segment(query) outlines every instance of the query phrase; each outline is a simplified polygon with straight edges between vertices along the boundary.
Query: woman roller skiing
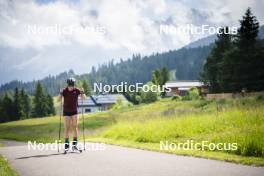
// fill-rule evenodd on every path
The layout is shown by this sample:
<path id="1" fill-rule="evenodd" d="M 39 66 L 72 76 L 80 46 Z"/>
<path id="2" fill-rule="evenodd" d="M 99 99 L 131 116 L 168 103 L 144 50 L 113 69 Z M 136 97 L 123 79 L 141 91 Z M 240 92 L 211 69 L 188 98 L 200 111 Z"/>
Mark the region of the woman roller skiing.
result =
<path id="1" fill-rule="evenodd" d="M 59 97 L 60 101 L 64 100 L 63 102 L 63 106 L 64 126 L 64 153 L 66 154 L 69 149 L 69 138 L 70 124 L 72 124 L 73 132 L 72 151 L 77 151 L 81 152 L 81 150 L 77 147 L 78 137 L 78 113 L 77 109 L 78 105 L 78 99 L 79 95 L 83 101 L 86 97 L 82 88 L 79 89 L 75 87 L 75 82 L 76 82 L 74 78 L 70 78 L 68 79 L 67 80 L 67 87 L 60 91 L 60 95 Z"/>

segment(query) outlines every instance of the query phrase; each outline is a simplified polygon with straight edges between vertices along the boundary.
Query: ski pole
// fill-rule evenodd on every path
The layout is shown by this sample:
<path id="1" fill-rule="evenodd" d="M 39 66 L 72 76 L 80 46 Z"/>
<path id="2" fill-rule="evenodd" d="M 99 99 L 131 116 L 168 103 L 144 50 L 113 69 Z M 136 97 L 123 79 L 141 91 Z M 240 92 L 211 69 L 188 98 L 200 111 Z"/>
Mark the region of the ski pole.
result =
<path id="1" fill-rule="evenodd" d="M 85 140 L 84 127 L 84 119 L 83 106 L 83 96 L 82 99 L 82 116 L 83 126 L 82 124 L 83 128 L 83 137 L 84 149 L 85 151 Z"/>
<path id="2" fill-rule="evenodd" d="M 60 117 L 59 130 L 59 138 L 58 142 L 60 142 L 61 135 L 60 137 L 61 133 L 61 123 L 62 109 L 62 96 L 60 95 L 61 96 L 60 99 Z M 59 145 L 57 142 L 58 151 L 59 153 Z"/>

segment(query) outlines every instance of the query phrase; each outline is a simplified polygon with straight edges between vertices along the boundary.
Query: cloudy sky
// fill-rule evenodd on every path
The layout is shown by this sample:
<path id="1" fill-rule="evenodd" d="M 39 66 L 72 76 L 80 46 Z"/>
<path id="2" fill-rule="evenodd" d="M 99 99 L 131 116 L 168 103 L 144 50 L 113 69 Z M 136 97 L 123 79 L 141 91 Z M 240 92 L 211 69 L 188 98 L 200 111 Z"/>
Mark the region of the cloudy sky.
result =
<path id="1" fill-rule="evenodd" d="M 264 0 L 224 0 L 220 1 L 212 0 L 56 0 L 0 0 L 0 84 L 16 79 L 26 81 L 42 78 L 50 74 L 53 75 L 67 70 L 72 69 L 77 73 L 86 73 L 90 71 L 91 67 L 107 61 L 114 58 L 117 62 L 120 58 L 126 59 L 134 53 L 139 53 L 143 55 L 147 55 L 157 52 L 161 52 L 179 48 L 209 34 L 205 33 L 201 34 L 179 33 L 172 32 L 168 33 L 160 33 L 160 27 L 165 25 L 176 27 L 185 27 L 189 25 L 196 27 L 203 25 L 216 26 L 238 26 L 238 21 L 245 11 L 247 7 L 251 7 L 258 19 L 261 25 L 264 23 Z"/>

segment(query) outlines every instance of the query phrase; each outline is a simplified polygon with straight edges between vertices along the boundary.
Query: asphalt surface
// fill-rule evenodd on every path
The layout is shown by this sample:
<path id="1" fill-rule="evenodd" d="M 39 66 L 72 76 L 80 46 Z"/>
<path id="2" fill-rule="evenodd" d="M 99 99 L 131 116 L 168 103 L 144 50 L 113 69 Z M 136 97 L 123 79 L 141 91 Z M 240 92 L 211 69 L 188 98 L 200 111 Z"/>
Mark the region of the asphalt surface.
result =
<path id="1" fill-rule="evenodd" d="M 264 176 L 264 167 L 259 167 L 247 166 L 212 160 L 174 155 L 135 149 L 109 145 L 102 146 L 94 143 L 88 143 L 88 150 L 82 152 L 81 154 L 77 153 L 70 153 L 66 154 L 59 153 L 50 149 L 46 151 L 32 150 L 28 150 L 28 144 L 9 141 L 4 141 L 5 147 L 0 147 L 0 154 L 7 158 L 12 168 L 16 170 L 20 176 L 84 176 L 88 175 L 93 176 L 177 176 L 212 176 Z"/>

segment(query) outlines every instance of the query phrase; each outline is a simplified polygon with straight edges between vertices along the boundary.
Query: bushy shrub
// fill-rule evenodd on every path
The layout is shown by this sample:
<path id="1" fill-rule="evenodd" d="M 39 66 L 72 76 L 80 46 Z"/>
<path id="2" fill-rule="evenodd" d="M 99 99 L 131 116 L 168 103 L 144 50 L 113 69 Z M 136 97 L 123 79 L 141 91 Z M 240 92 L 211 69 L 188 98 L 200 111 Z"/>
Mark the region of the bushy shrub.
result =
<path id="1" fill-rule="evenodd" d="M 199 90 L 195 87 L 191 88 L 190 90 L 188 90 L 187 94 L 182 98 L 185 100 L 196 100 L 200 99 L 200 95 Z"/>
<path id="2" fill-rule="evenodd" d="M 145 103 L 151 103 L 157 101 L 158 98 L 156 93 L 154 92 L 148 91 L 150 92 L 145 92 L 141 94 L 142 102 Z"/>
<path id="3" fill-rule="evenodd" d="M 158 100 L 159 93 L 158 93 L 156 89 L 156 92 L 150 90 L 147 92 L 141 91 L 140 94 L 141 102 L 144 103 L 150 103 L 154 102 Z M 149 88 L 154 84 L 150 82 L 148 83 L 144 86 L 148 86 Z"/>

